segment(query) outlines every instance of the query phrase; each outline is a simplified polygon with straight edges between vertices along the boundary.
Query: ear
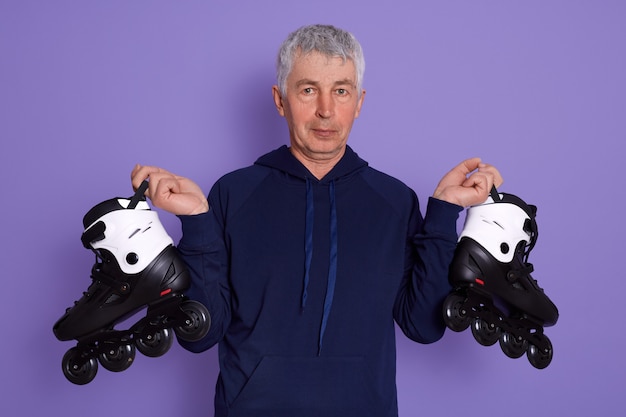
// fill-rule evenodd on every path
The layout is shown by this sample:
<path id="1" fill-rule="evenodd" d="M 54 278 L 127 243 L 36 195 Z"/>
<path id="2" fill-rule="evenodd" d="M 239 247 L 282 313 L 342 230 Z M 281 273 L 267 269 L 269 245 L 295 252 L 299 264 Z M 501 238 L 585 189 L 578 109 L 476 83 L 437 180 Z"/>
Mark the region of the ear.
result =
<path id="1" fill-rule="evenodd" d="M 354 116 L 355 119 L 358 118 L 360 113 L 363 102 L 365 97 L 366 91 L 367 90 L 363 89 L 359 98 L 356 108 L 355 117 Z"/>
<path id="2" fill-rule="evenodd" d="M 279 89 L 277 85 L 272 86 L 272 93 L 274 102 L 277 110 L 280 116 L 285 116 L 285 112 L 284 107 L 282 96 Z"/>

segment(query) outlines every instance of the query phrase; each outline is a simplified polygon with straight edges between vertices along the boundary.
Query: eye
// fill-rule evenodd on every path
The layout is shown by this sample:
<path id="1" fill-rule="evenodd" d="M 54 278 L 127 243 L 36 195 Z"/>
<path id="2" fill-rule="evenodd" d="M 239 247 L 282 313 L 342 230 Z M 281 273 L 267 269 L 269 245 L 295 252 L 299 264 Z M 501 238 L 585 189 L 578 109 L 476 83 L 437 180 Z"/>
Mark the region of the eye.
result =
<path id="1" fill-rule="evenodd" d="M 313 93 L 313 88 L 309 87 L 307 87 L 303 89 L 303 93 L 307 95 L 309 95 Z"/>
<path id="2" fill-rule="evenodd" d="M 348 93 L 347 89 L 342 88 L 338 88 L 340 89 L 337 89 L 337 94 L 342 95 L 346 95 Z"/>

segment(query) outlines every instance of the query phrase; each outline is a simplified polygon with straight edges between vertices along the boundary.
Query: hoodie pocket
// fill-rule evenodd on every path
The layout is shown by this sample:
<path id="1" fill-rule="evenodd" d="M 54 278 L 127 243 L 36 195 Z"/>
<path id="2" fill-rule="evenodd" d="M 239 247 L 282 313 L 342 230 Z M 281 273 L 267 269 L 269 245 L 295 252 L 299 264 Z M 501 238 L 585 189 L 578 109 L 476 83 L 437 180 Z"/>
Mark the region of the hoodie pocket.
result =
<path id="1" fill-rule="evenodd" d="M 374 392 L 375 382 L 362 357 L 312 357 L 302 358 L 270 356 L 262 359 L 254 372 L 232 405 L 229 416 L 267 416 L 278 417 L 339 416 L 343 417 L 358 416 L 379 416 L 380 399 Z"/>

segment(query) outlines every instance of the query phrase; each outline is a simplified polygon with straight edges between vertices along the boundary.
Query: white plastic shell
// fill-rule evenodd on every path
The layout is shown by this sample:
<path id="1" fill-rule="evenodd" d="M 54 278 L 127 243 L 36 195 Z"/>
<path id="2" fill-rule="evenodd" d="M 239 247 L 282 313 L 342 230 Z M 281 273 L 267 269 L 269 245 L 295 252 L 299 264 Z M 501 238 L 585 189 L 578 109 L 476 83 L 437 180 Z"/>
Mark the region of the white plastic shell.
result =
<path id="1" fill-rule="evenodd" d="M 174 242 L 163 227 L 156 212 L 151 210 L 146 202 L 142 201 L 133 209 L 125 209 L 112 211 L 97 219 L 105 223 L 105 238 L 91 243 L 94 249 L 108 250 L 116 259 L 122 271 L 127 274 L 135 274 L 142 271 L 167 247 Z M 129 200 L 123 199 L 117 199 L 122 207 L 128 207 Z"/>
<path id="2" fill-rule="evenodd" d="M 466 237 L 473 239 L 478 243 L 500 262 L 507 263 L 513 259 L 516 247 L 521 241 L 530 243 L 530 236 L 524 229 L 524 224 L 529 217 L 523 209 L 513 203 L 503 202 L 494 202 L 490 196 L 484 204 L 470 207 L 467 211 L 464 227 L 459 239 Z"/>

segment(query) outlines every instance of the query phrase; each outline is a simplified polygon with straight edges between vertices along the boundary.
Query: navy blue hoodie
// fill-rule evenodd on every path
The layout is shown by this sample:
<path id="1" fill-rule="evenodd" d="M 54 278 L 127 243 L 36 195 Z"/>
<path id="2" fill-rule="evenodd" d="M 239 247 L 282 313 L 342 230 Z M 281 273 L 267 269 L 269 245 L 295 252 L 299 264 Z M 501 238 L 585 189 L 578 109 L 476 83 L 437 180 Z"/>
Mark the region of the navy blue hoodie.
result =
<path id="1" fill-rule="evenodd" d="M 446 276 L 456 243 L 456 220 L 461 207 L 431 198 L 424 219 L 421 215 L 415 193 L 403 183 L 372 168 L 348 147 L 342 159 L 321 181 L 316 179 L 284 146 L 259 158 L 254 165 L 223 176 L 209 192 L 209 213 L 195 216 L 181 216 L 183 235 L 178 247 L 192 273 L 192 286 L 187 295 L 207 305 L 213 322 L 207 338 L 195 343 L 180 342 L 187 349 L 199 353 L 219 343 L 220 374 L 216 385 L 215 416 L 330 417 L 397 416 L 395 339 L 394 320 L 408 337 L 420 343 L 432 343 L 443 336 L 442 303 L 450 288 Z"/>

